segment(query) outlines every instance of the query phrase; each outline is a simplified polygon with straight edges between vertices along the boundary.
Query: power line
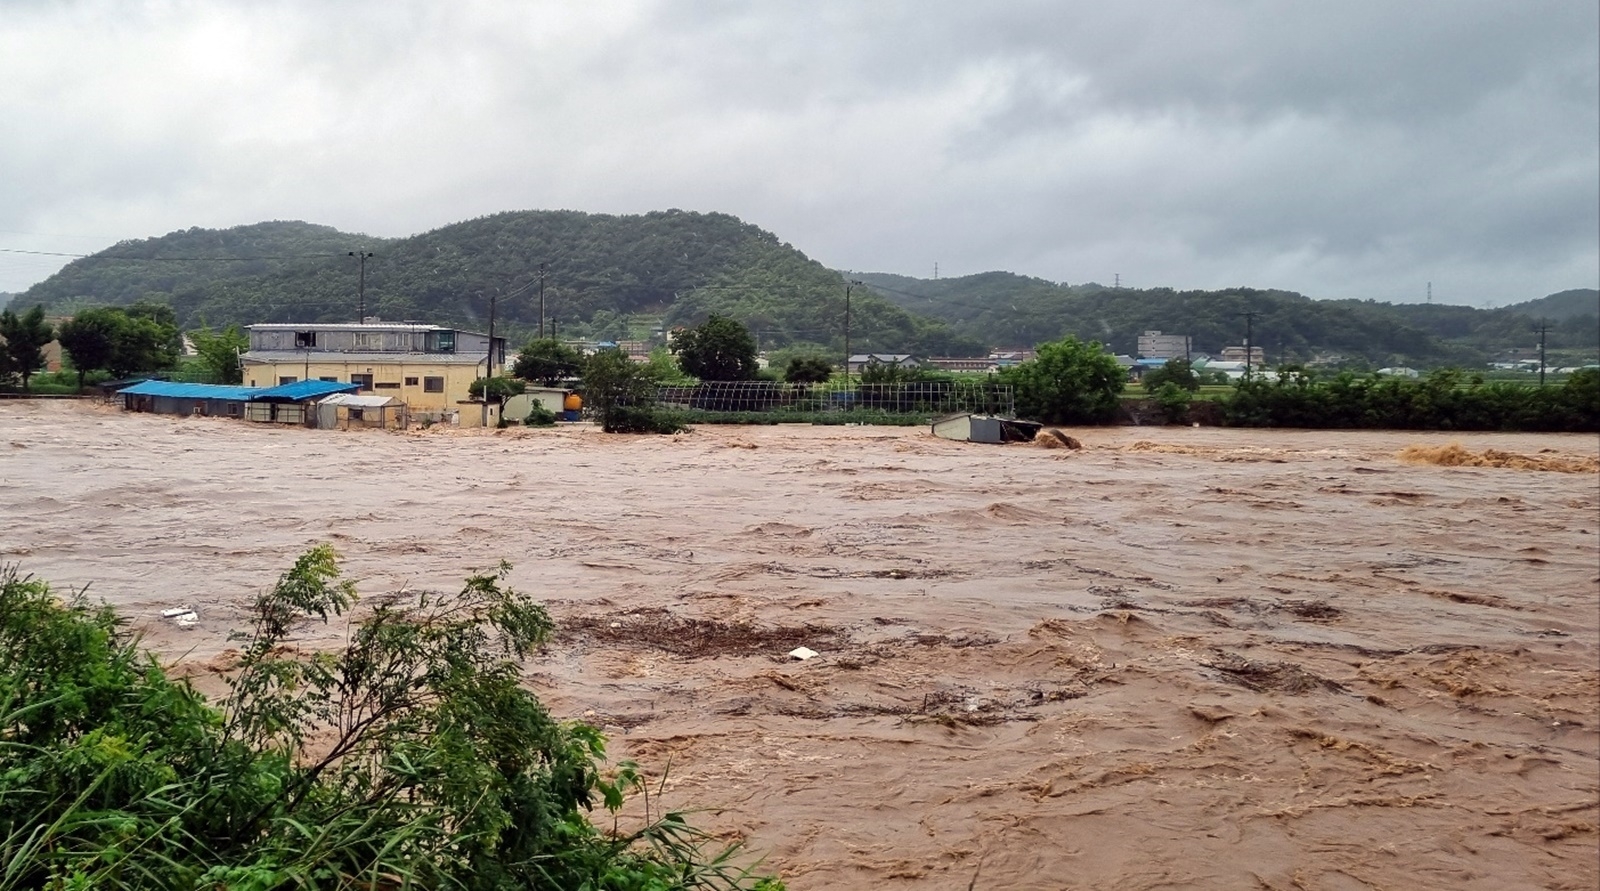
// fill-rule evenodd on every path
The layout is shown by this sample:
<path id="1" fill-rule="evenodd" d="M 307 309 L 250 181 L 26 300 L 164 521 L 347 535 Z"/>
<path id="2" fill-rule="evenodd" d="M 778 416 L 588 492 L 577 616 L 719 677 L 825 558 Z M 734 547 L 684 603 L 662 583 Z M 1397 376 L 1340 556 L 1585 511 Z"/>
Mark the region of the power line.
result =
<path id="1" fill-rule="evenodd" d="M 94 260 L 115 260 L 139 262 L 244 262 L 268 260 L 282 260 L 314 259 L 336 257 L 346 255 L 338 253 L 273 256 L 233 257 L 148 257 L 110 256 L 102 254 L 84 254 L 0 248 L 0 253 L 6 253 Z"/>

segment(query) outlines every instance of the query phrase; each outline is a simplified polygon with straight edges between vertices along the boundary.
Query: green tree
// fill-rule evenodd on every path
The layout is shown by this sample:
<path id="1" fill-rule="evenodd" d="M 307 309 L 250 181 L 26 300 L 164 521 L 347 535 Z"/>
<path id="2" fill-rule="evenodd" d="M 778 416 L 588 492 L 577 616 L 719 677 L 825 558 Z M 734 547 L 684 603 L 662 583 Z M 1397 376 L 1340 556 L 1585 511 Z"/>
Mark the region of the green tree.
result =
<path id="1" fill-rule="evenodd" d="M 834 366 L 830 360 L 820 355 L 801 355 L 791 357 L 784 372 L 784 380 L 789 383 L 824 383 L 831 379 Z"/>
<path id="2" fill-rule="evenodd" d="M 1199 376 L 1194 370 L 1189 359 L 1171 359 L 1163 365 L 1146 372 L 1140 381 L 1147 392 L 1155 393 L 1168 383 L 1172 384 L 1191 393 L 1199 390 L 1201 383 Z"/>
<path id="3" fill-rule="evenodd" d="M 703 381 L 735 381 L 754 380 L 758 368 L 756 357 L 756 344 L 745 326 L 731 318 L 713 313 L 703 324 L 680 333 L 674 341 L 673 349 L 684 372 Z"/>
<path id="4" fill-rule="evenodd" d="M 478 378 L 469 385 L 469 397 L 475 399 L 485 398 L 485 392 L 489 401 L 499 402 L 526 391 L 525 382 L 502 376 L 496 376 L 491 378 Z"/>
<path id="5" fill-rule="evenodd" d="M 873 359 L 860 368 L 859 382 L 864 385 L 882 385 L 910 383 L 925 379 L 925 373 L 921 367 L 913 365 L 878 361 Z"/>
<path id="6" fill-rule="evenodd" d="M 77 373 L 79 390 L 83 388 L 86 374 L 91 371 L 107 369 L 111 366 L 119 332 L 127 318 L 120 310 L 109 308 L 93 308 L 78 313 L 59 327 L 58 338 Z"/>
<path id="7" fill-rule="evenodd" d="M 1168 423 L 1180 423 L 1186 420 L 1193 397 L 1192 392 L 1175 382 L 1168 380 L 1155 389 L 1152 394 L 1161 410 L 1164 420 Z"/>
<path id="8" fill-rule="evenodd" d="M 201 360 L 222 384 L 241 384 L 243 379 L 239 355 L 249 347 L 248 337 L 235 325 L 230 325 L 219 332 L 213 332 L 208 328 L 195 329 L 188 334 Z"/>
<path id="9" fill-rule="evenodd" d="M 4 348 L 7 371 L 21 377 L 24 390 L 28 389 L 29 380 L 32 375 L 44 367 L 45 359 L 42 350 L 54 337 L 53 327 L 45 321 L 42 304 L 36 306 L 19 316 L 8 308 L 0 312 L 0 338 L 5 339 Z"/>
<path id="10" fill-rule="evenodd" d="M 512 365 L 512 376 L 523 380 L 552 386 L 577 376 L 582 363 L 582 355 L 555 338 L 535 338 L 525 343 Z"/>
<path id="11" fill-rule="evenodd" d="M 656 347 L 651 352 L 644 366 L 646 374 L 658 384 L 695 384 L 695 378 L 684 373 L 672 353 L 665 347 Z"/>
<path id="12" fill-rule="evenodd" d="M 607 433 L 673 433 L 682 429 L 681 425 L 655 411 L 657 383 L 648 368 L 633 361 L 619 350 L 607 349 L 590 356 L 585 363 L 582 385 L 585 404 Z"/>
<path id="13" fill-rule="evenodd" d="M 114 377 L 123 378 L 137 372 L 155 371 L 170 368 L 176 364 L 178 352 L 173 346 L 176 329 L 146 316 L 136 316 L 120 311 L 122 318 L 117 328 L 112 351 L 107 367 Z"/>
<path id="14" fill-rule="evenodd" d="M 1107 423 L 1115 417 L 1126 375 L 1113 356 L 1106 352 L 1098 342 L 1084 342 L 1070 336 L 1062 340 L 1040 345 L 1036 358 L 1001 372 L 1001 382 L 1013 385 L 1017 411 L 1020 415 L 1051 424 L 1076 423 Z"/>

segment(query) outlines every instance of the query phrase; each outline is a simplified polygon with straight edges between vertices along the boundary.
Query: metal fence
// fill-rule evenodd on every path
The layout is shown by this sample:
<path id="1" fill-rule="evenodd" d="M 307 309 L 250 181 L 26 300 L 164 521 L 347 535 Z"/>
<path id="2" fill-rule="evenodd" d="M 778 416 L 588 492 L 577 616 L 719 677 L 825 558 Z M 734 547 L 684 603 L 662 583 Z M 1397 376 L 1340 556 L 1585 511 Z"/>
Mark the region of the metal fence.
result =
<path id="1" fill-rule="evenodd" d="M 801 420 L 812 419 L 846 420 L 849 415 L 877 414 L 909 419 L 923 419 L 959 412 L 969 412 L 1007 416 L 1015 414 L 1012 386 L 984 381 L 926 381 L 880 384 L 859 384 L 847 388 L 838 384 L 805 385 L 757 381 L 707 382 L 689 385 L 661 385 L 656 396 L 661 408 L 703 416 L 756 414 Z"/>

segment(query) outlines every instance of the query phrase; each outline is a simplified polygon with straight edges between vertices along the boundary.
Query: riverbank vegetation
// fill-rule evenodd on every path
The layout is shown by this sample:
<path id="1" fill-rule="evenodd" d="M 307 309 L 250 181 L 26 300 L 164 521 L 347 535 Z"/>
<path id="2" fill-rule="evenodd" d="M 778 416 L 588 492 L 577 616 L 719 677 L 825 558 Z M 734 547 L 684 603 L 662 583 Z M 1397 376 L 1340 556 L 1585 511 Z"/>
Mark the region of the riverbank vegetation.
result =
<path id="1" fill-rule="evenodd" d="M 340 652 L 309 652 L 295 643 L 306 625 L 349 618 L 357 593 L 340 577 L 332 550 L 319 546 L 305 553 L 254 606 L 230 671 L 226 699 L 213 704 L 144 651 L 112 608 L 92 606 L 81 592 L 62 599 L 45 583 L 6 568 L 0 578 L 0 891 L 29 888 L 274 889 L 661 889 L 780 889 L 782 884 L 737 865 L 738 849 L 715 843 L 673 812 L 626 832 L 590 820 L 595 810 L 614 816 L 644 781 L 637 766 L 602 771 L 605 741 L 593 727 L 556 720 L 520 681 L 523 661 L 536 657 L 553 624 L 539 603 L 504 586 L 506 568 L 469 578 L 458 594 L 395 595 L 364 611 Z"/>

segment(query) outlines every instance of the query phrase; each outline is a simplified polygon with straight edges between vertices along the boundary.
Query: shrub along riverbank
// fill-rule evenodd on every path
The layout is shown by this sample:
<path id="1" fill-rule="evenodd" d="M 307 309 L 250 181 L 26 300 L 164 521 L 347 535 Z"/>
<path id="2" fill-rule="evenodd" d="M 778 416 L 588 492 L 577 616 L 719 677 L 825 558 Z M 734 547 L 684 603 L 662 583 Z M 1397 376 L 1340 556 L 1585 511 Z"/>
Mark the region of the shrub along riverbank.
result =
<path id="1" fill-rule="evenodd" d="M 1573 374 L 1560 386 L 1537 387 L 1471 378 L 1457 370 L 1439 370 L 1419 381 L 1346 375 L 1324 380 L 1314 379 L 1302 370 L 1292 369 L 1240 383 L 1222 403 L 1224 423 L 1236 426 L 1322 428 L 1365 428 L 1433 430 L 1587 432 L 1600 431 L 1600 370 L 1588 369 Z"/>
<path id="2" fill-rule="evenodd" d="M 506 573 L 474 576 L 457 595 L 424 594 L 376 606 L 353 629 L 344 652 L 304 654 L 290 640 L 290 630 L 309 620 L 326 622 L 345 613 L 356 596 L 350 583 L 340 581 L 332 550 L 319 546 L 303 555 L 255 605 L 226 700 L 214 705 L 140 649 L 110 607 L 92 607 L 79 595 L 61 602 L 44 582 L 0 570 L 0 891 L 29 888 L 276 889 L 481 889 L 548 888 L 635 891 L 700 888 L 780 890 L 782 884 L 735 866 L 734 855 L 669 812 L 630 834 L 598 829 L 587 816 L 596 805 L 615 813 L 643 779 L 633 764 L 603 774 L 604 739 L 590 726 L 556 721 L 519 681 L 522 660 L 531 656 L 553 628 L 544 608 L 501 584 Z"/>

